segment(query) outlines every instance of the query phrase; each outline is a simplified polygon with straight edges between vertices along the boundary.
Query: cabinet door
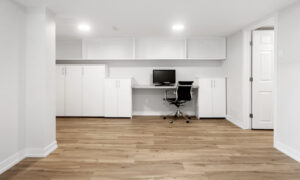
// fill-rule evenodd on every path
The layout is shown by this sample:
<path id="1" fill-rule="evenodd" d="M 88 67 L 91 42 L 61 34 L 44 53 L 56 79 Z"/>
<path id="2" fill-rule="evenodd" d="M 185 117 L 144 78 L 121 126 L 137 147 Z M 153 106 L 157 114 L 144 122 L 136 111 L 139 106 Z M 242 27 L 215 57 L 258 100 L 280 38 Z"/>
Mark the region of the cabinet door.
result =
<path id="1" fill-rule="evenodd" d="M 118 97 L 117 80 L 113 79 L 106 79 L 105 82 L 105 117 L 118 117 Z"/>
<path id="2" fill-rule="evenodd" d="M 65 115 L 68 116 L 82 116 L 82 67 L 80 66 L 67 66 L 66 69 L 65 89 Z"/>
<path id="3" fill-rule="evenodd" d="M 83 69 L 83 99 L 82 97 L 83 105 L 83 116 L 104 116 L 104 85 L 105 71 L 105 67 L 104 65 L 101 65 L 97 66 L 84 66 Z"/>
<path id="4" fill-rule="evenodd" d="M 214 37 L 210 38 L 206 38 L 192 39 L 188 40 L 188 49 L 187 47 L 188 53 L 188 58 L 193 59 L 202 59 L 211 60 L 209 59 L 215 60 L 222 59 L 226 59 L 226 40 L 225 38 L 221 38 Z"/>
<path id="5" fill-rule="evenodd" d="M 212 99 L 212 86 L 213 84 L 211 79 L 200 79 L 199 82 L 198 99 L 198 117 L 201 118 L 206 118 L 213 117 Z"/>
<path id="6" fill-rule="evenodd" d="M 217 79 L 213 79 L 213 87 L 212 91 L 213 91 L 212 95 L 213 103 L 213 117 L 225 117 L 226 115 L 226 85 L 225 78 L 221 78 Z"/>
<path id="7" fill-rule="evenodd" d="M 65 103 L 65 70 L 65 66 L 56 66 L 56 116 L 64 116 L 65 114 L 65 107 L 64 109 Z"/>
<path id="8" fill-rule="evenodd" d="M 121 117 L 132 117 L 132 94 L 131 79 L 121 79 L 119 80 L 118 81 L 118 116 Z"/>
<path id="9" fill-rule="evenodd" d="M 84 40 L 83 43 L 83 57 L 87 59 L 132 59 L 133 57 L 133 39 L 129 38 L 109 38 L 105 39 L 89 40 Z"/>

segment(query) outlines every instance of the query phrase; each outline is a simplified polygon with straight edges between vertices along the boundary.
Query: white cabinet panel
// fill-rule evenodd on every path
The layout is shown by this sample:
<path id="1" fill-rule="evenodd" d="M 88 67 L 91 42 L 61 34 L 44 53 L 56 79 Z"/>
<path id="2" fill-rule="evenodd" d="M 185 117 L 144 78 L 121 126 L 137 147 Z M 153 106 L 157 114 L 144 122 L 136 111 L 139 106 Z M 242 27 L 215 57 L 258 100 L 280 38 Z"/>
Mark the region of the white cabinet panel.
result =
<path id="1" fill-rule="evenodd" d="M 136 49 L 135 50 L 137 59 L 182 59 L 186 58 L 186 47 L 185 40 L 162 39 L 161 39 L 137 39 L 135 43 L 135 44 Z"/>
<path id="2" fill-rule="evenodd" d="M 105 82 L 105 113 L 105 117 L 118 117 L 118 86 L 117 82 L 119 82 L 115 79 L 106 79 Z"/>
<path id="3" fill-rule="evenodd" d="M 198 98 L 198 113 L 199 117 L 211 117 L 213 116 L 212 101 L 212 80 L 210 79 L 200 79 L 199 81 Z"/>
<path id="4" fill-rule="evenodd" d="M 212 97 L 213 107 L 213 116 L 216 117 L 225 117 L 226 115 L 226 82 L 224 78 L 219 78 L 221 79 L 215 79 L 211 80 L 213 81 Z"/>
<path id="5" fill-rule="evenodd" d="M 189 59 L 201 59 L 206 60 L 204 59 L 211 60 L 226 59 L 226 40 L 225 38 L 221 38 L 214 37 L 210 38 L 206 38 L 190 39 L 187 42 L 187 55 Z"/>
<path id="6" fill-rule="evenodd" d="M 118 113 L 119 117 L 131 117 L 132 115 L 132 98 L 131 93 L 132 95 L 131 79 L 121 79 L 123 80 L 119 80 L 118 98 Z"/>
<path id="7" fill-rule="evenodd" d="M 65 115 L 68 116 L 82 116 L 82 66 L 67 66 L 66 68 L 65 87 Z"/>
<path id="8" fill-rule="evenodd" d="M 81 59 L 82 57 L 82 41 L 80 40 L 58 40 L 56 43 L 56 59 L 70 59 L 68 60 Z"/>
<path id="9" fill-rule="evenodd" d="M 110 39 L 89 40 L 84 40 L 83 43 L 83 58 L 86 59 L 106 59 L 110 60 L 117 59 L 133 59 L 133 52 L 134 54 L 133 45 L 133 39 L 129 38 L 108 38 Z"/>
<path id="10" fill-rule="evenodd" d="M 212 79 L 199 79 L 198 84 L 199 82 L 198 99 L 198 118 L 224 118 L 226 115 L 226 83 L 225 78 L 216 78 Z"/>
<path id="11" fill-rule="evenodd" d="M 92 66 L 84 66 L 83 69 L 83 98 L 83 116 L 104 116 L 104 87 L 105 71 L 105 67 L 104 65 L 100 66 L 96 66 L 90 65 Z"/>
<path id="12" fill-rule="evenodd" d="M 132 117 L 132 100 L 131 79 L 115 79 L 111 78 L 105 80 L 105 117 Z"/>
<path id="13" fill-rule="evenodd" d="M 57 66 L 56 69 L 56 116 L 64 116 L 65 114 L 65 107 L 64 109 L 65 101 L 65 66 Z"/>

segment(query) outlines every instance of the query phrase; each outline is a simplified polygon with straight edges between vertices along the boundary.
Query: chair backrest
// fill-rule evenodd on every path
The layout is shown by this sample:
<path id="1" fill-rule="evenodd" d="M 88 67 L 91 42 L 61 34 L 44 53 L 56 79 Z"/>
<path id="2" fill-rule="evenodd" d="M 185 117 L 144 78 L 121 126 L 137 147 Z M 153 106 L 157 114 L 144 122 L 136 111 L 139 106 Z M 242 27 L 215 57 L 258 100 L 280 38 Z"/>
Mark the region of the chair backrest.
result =
<path id="1" fill-rule="evenodd" d="M 193 81 L 179 81 L 177 87 L 177 101 L 190 101 L 192 98 L 192 91 Z"/>

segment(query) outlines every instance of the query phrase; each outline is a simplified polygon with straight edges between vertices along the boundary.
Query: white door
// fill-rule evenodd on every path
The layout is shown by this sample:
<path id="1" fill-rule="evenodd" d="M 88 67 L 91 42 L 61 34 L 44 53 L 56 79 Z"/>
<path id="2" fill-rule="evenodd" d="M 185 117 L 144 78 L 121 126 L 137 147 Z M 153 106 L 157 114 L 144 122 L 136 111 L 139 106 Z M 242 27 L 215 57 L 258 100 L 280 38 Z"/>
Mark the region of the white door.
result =
<path id="1" fill-rule="evenodd" d="M 226 117 L 226 85 L 225 78 L 216 78 L 218 79 L 213 79 L 212 100 L 213 102 L 213 117 L 219 117 L 217 118 Z"/>
<path id="2" fill-rule="evenodd" d="M 118 80 L 118 116 L 121 117 L 131 117 L 132 115 L 132 94 L 131 79 L 122 79 Z"/>
<path id="3" fill-rule="evenodd" d="M 118 84 L 116 79 L 106 79 L 105 82 L 105 117 L 118 117 Z"/>
<path id="4" fill-rule="evenodd" d="M 64 116 L 65 114 L 65 107 L 64 109 L 65 103 L 65 95 L 64 97 L 65 91 L 65 66 L 61 66 L 59 65 L 57 66 L 56 67 L 56 116 Z"/>
<path id="5" fill-rule="evenodd" d="M 273 84 L 274 62 L 274 31 L 268 31 L 254 31 L 253 34 L 253 86 L 252 95 L 253 93 L 252 109 L 253 113 L 252 126 L 253 129 L 273 129 Z"/>
<path id="6" fill-rule="evenodd" d="M 65 115 L 68 116 L 82 116 L 82 66 L 67 66 L 66 69 L 65 89 Z"/>
<path id="7" fill-rule="evenodd" d="M 199 79 L 198 99 L 198 117 L 200 118 L 213 117 L 213 110 L 212 105 L 213 107 L 212 100 L 212 93 L 213 81 L 210 79 Z"/>
<path id="8" fill-rule="evenodd" d="M 105 66 L 103 65 L 94 65 L 90 66 L 84 66 L 83 69 L 83 98 L 83 116 L 104 116 L 104 86 L 105 70 Z"/>

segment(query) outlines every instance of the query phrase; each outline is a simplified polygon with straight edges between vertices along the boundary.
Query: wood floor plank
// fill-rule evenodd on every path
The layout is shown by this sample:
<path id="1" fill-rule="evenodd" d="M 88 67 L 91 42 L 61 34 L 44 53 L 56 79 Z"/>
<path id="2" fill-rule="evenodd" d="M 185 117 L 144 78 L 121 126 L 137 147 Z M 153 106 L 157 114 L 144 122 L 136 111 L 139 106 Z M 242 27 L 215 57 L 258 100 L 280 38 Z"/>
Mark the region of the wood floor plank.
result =
<path id="1" fill-rule="evenodd" d="M 201 120 L 192 120 L 190 124 L 177 120 L 171 129 L 168 122 L 159 117 L 134 117 L 133 119 L 83 118 L 57 118 L 57 133 L 58 149 L 46 158 L 27 158 L 0 176 L 0 180 L 110 180 L 115 179 L 132 180 L 137 179 L 150 180 L 167 180 L 171 179 L 190 180 L 258 180 L 262 179 L 283 180 L 300 180 L 300 164 L 273 148 L 273 132 L 263 130 L 257 131 L 243 130 L 224 120 L 217 119 Z"/>

